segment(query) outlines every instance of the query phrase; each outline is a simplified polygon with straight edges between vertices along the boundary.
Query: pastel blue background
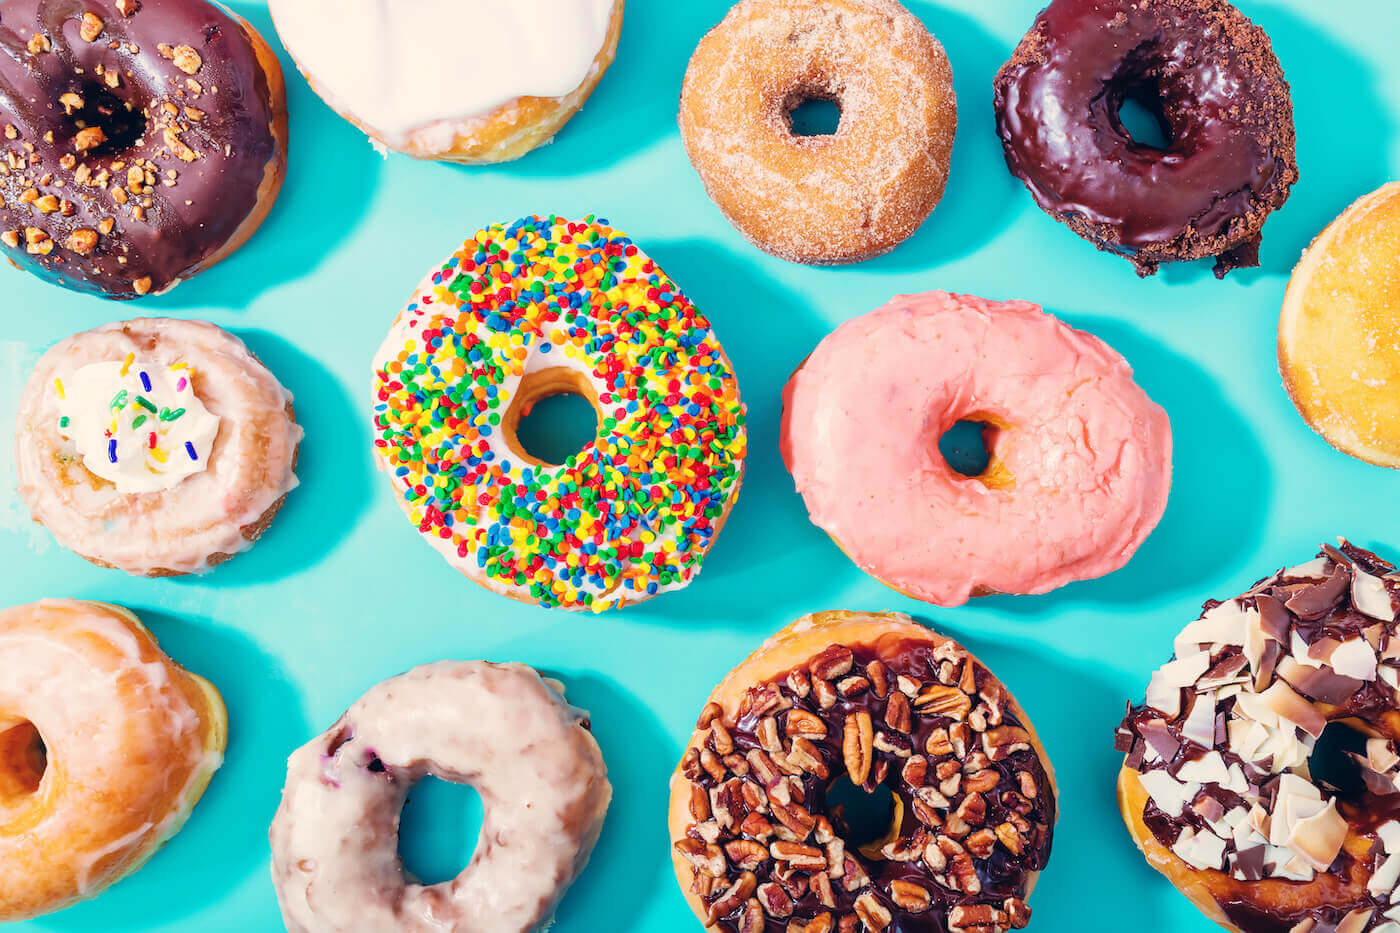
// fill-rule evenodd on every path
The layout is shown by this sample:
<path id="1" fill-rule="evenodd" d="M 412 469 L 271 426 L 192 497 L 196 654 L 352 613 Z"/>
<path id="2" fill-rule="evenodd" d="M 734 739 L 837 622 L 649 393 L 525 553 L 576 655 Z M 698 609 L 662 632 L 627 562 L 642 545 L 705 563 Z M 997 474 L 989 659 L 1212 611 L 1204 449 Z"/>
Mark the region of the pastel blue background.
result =
<path id="1" fill-rule="evenodd" d="M 724 0 L 631 0 L 618 59 L 590 103 L 553 144 L 515 164 L 485 170 L 380 158 L 289 69 L 294 142 L 286 190 L 265 228 L 231 260 L 162 298 L 129 307 L 71 294 L 9 269 L 0 270 L 0 416 L 7 424 L 29 366 L 44 347 L 77 331 L 136 314 L 207 318 L 241 335 L 290 389 L 306 431 L 297 492 L 254 550 L 204 578 L 149 581 L 94 568 L 55 545 L 17 503 L 10 458 L 0 458 L 0 606 L 65 595 L 122 602 L 145 616 L 172 655 L 222 688 L 233 718 L 228 762 L 184 831 L 140 873 L 91 902 L 18 928 L 27 931 L 277 931 L 281 925 L 268 873 L 266 829 L 278 802 L 286 754 L 328 725 L 370 685 L 419 663 L 444 658 L 521 660 L 563 677 L 573 700 L 589 709 L 616 788 L 613 809 L 592 863 L 560 909 L 558 931 L 698 931 L 670 875 L 664 815 L 667 779 L 711 685 L 770 633 L 801 613 L 828 608 L 903 609 L 961 639 L 993 666 L 1034 716 L 1059 774 L 1062 810 L 1051 864 L 1033 898 L 1034 930 L 1214 929 L 1133 850 L 1113 805 L 1113 726 L 1204 598 L 1229 595 L 1338 534 L 1395 555 L 1397 476 L 1337 454 L 1309 431 L 1281 391 L 1274 350 L 1276 316 L 1290 269 L 1311 238 L 1353 199 L 1400 175 L 1399 5 L 1387 0 L 1241 2 L 1271 36 L 1294 89 L 1302 183 L 1265 229 L 1262 267 L 1217 282 L 1201 263 L 1140 282 L 1125 261 L 1097 252 L 1039 211 L 1003 165 L 992 123 L 991 79 L 1042 5 L 1038 0 L 913 0 L 912 9 L 946 45 L 956 73 L 961 119 L 948 195 L 928 223 L 892 255 L 849 268 L 817 269 L 786 264 L 752 249 L 718 214 L 684 156 L 673 117 L 685 64 L 698 38 L 724 14 Z M 752 450 L 742 497 L 694 586 L 621 613 L 592 618 L 514 604 L 467 583 L 417 538 L 370 461 L 369 358 L 419 277 L 476 228 L 531 212 L 603 215 L 634 236 L 709 314 L 737 369 L 750 416 Z M 994 598 L 946 611 L 903 598 L 864 576 L 809 522 L 776 450 L 781 387 L 792 369 L 833 326 L 901 293 L 938 288 L 1029 300 L 1104 338 L 1131 361 L 1144 388 L 1171 413 L 1176 445 L 1174 494 L 1162 524 L 1123 572 L 1039 598 Z M 469 843 L 459 796 L 444 795 L 449 818 L 416 856 L 450 864 Z M 276 37 L 261 3 L 235 3 L 273 41 Z"/>

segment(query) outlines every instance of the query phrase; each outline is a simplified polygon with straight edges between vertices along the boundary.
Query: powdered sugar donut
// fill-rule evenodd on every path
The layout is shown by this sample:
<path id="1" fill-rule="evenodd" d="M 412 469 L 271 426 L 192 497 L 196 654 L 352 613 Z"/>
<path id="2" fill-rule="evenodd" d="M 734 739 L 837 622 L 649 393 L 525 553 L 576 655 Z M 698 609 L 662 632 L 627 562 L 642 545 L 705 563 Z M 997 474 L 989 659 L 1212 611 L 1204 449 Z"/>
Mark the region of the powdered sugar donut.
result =
<path id="1" fill-rule="evenodd" d="M 565 703 L 561 685 L 520 664 L 441 662 L 422 666 L 375 686 L 324 734 L 291 755 L 283 799 L 271 829 L 274 883 L 289 933 L 398 933 L 459 930 L 481 933 L 525 933 L 546 928 L 563 893 L 584 868 L 601 829 L 612 793 L 600 749 L 589 731 L 587 714 Z M 469 866 L 454 880 L 427 887 L 405 877 L 397 851 L 399 816 L 412 786 L 429 774 L 449 781 L 473 785 L 486 808 L 480 840 Z"/>
<path id="2" fill-rule="evenodd" d="M 163 319 L 139 319 L 106 325 L 61 341 L 39 360 L 20 401 L 16 447 L 20 495 L 38 521 L 64 546 L 96 564 L 139 575 L 162 576 L 203 571 L 245 549 L 262 534 L 297 481 L 292 470 L 303 432 L 294 420 L 290 395 L 236 337 L 207 322 Z"/>
<path id="3" fill-rule="evenodd" d="M 1171 432 L 1166 414 L 1137 386 L 1127 363 L 1102 341 L 1071 328 L 1027 302 L 994 303 L 976 297 L 935 292 L 897 297 L 883 307 L 843 325 L 825 339 L 790 379 L 784 394 L 781 451 L 813 519 L 866 571 L 906 595 L 948 607 L 986 593 L 1034 594 L 1110 572 L 1124 565 L 1164 513 L 1171 478 Z M 939 454 L 939 439 L 956 421 L 982 422 L 991 462 L 983 476 L 956 474 Z"/>
<path id="4" fill-rule="evenodd" d="M 680 126 L 687 153 L 713 199 L 730 222 L 761 249 L 788 260 L 806 263 L 851 263 L 889 251 L 913 233 L 940 201 L 947 179 L 957 119 L 951 68 L 941 45 L 915 16 L 894 0 L 741 0 L 699 44 L 688 66 L 681 98 Z M 841 106 L 841 122 L 833 135 L 799 136 L 792 132 L 791 112 L 800 102 L 828 98 Z"/>

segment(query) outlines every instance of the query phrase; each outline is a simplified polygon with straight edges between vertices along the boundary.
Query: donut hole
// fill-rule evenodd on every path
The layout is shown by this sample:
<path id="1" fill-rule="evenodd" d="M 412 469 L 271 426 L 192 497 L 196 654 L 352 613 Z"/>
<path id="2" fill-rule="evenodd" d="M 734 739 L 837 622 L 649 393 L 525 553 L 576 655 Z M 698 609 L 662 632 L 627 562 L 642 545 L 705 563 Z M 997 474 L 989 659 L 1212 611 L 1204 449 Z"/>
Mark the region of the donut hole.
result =
<path id="1" fill-rule="evenodd" d="M 1132 80 L 1121 88 L 1119 101 L 1115 116 L 1118 127 L 1134 146 L 1165 152 L 1173 145 L 1173 133 L 1171 124 L 1166 115 L 1164 98 L 1159 83 L 1148 79 Z"/>
<path id="2" fill-rule="evenodd" d="M 899 809 L 896 798 L 885 784 L 876 785 L 871 792 L 855 785 L 843 774 L 828 787 L 826 797 L 827 811 L 835 829 L 849 847 L 859 849 L 877 849 L 886 841 L 894 836 L 898 829 Z"/>
<path id="3" fill-rule="evenodd" d="M 86 84 L 74 92 L 82 101 L 82 106 L 75 108 L 64 93 L 55 108 L 65 114 L 74 135 L 85 129 L 96 128 L 102 131 L 104 142 L 86 151 L 87 157 L 100 157 L 125 151 L 133 147 L 146 133 L 147 121 L 143 112 L 115 96 L 111 91 L 99 84 Z"/>
<path id="4" fill-rule="evenodd" d="M 597 438 L 599 427 L 604 418 L 596 393 L 583 374 L 562 366 L 528 373 L 521 381 L 502 421 L 502 426 L 508 446 L 523 460 L 533 465 L 549 467 L 572 466 L 582 451 Z"/>
<path id="5" fill-rule="evenodd" d="M 991 447 L 999 427 L 986 422 L 974 420 L 959 420 L 940 436 L 938 444 L 939 453 L 950 468 L 960 475 L 972 478 L 982 477 L 987 473 L 992 461 Z"/>
<path id="6" fill-rule="evenodd" d="M 811 137 L 832 136 L 838 132 L 842 117 L 842 106 L 836 95 L 822 92 L 801 92 L 790 96 L 785 106 L 786 122 L 791 135 L 799 137 Z"/>
<path id="7" fill-rule="evenodd" d="M 456 878 L 472 860 L 484 818 L 484 807 L 478 792 L 469 785 L 428 775 L 410 790 L 400 820 L 398 853 L 406 872 L 423 884 L 436 884 Z"/>
<path id="8" fill-rule="evenodd" d="M 1344 798 L 1359 798 L 1367 791 L 1361 764 L 1353 755 L 1359 756 L 1365 760 L 1367 735 L 1346 721 L 1333 721 L 1328 724 L 1316 742 L 1309 760 L 1309 773 L 1315 782 L 1331 789 Z"/>
<path id="9" fill-rule="evenodd" d="M 32 722 L 24 721 L 0 733 L 0 799 L 29 796 L 39 789 L 48 765 L 47 750 L 40 734 Z"/>

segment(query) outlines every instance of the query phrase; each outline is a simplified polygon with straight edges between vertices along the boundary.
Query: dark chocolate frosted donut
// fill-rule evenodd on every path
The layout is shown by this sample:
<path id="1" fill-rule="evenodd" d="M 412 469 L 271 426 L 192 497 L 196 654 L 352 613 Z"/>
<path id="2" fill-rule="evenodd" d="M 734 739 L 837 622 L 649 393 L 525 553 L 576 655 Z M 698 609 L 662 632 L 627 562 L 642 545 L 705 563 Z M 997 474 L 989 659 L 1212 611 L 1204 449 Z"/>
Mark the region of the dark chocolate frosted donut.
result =
<path id="1" fill-rule="evenodd" d="M 995 79 L 997 124 L 1010 170 L 1024 182 L 1043 209 L 1101 248 L 1127 256 L 1142 276 L 1154 273 L 1160 263 L 1215 257 L 1218 278 L 1235 268 L 1257 265 L 1261 228 L 1269 213 L 1284 204 L 1296 179 L 1295 136 L 1289 88 L 1266 34 L 1226 0 L 1053 0 Z M 1135 142 L 1119 116 L 1129 98 L 1158 113 L 1168 144 L 1165 150 Z"/>
<path id="2" fill-rule="evenodd" d="M 47 279 L 80 291 L 121 299 L 162 292 L 227 256 L 254 232 L 275 200 L 286 165 L 286 106 L 281 68 L 265 42 L 245 21 L 204 0 L 6 0 L 0 11 L 0 239 L 11 261 Z"/>

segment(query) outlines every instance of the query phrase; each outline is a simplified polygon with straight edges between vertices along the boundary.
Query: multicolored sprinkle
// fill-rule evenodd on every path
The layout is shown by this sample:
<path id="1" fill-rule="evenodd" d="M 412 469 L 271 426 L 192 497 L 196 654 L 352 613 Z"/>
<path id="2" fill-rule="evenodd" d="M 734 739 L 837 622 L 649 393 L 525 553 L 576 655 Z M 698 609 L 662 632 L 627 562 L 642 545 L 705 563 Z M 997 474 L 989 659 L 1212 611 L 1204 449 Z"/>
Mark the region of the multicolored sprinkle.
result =
<path id="1" fill-rule="evenodd" d="M 447 261 L 403 312 L 375 361 L 374 445 L 419 530 L 460 569 L 491 587 L 551 607 L 606 609 L 686 585 L 694 577 L 740 483 L 746 447 L 745 413 L 733 373 L 708 322 L 654 262 L 605 221 L 530 217 L 480 231 Z M 596 440 L 557 467 L 513 460 L 501 423 L 526 371 L 563 365 L 588 375 L 603 413 Z"/>

